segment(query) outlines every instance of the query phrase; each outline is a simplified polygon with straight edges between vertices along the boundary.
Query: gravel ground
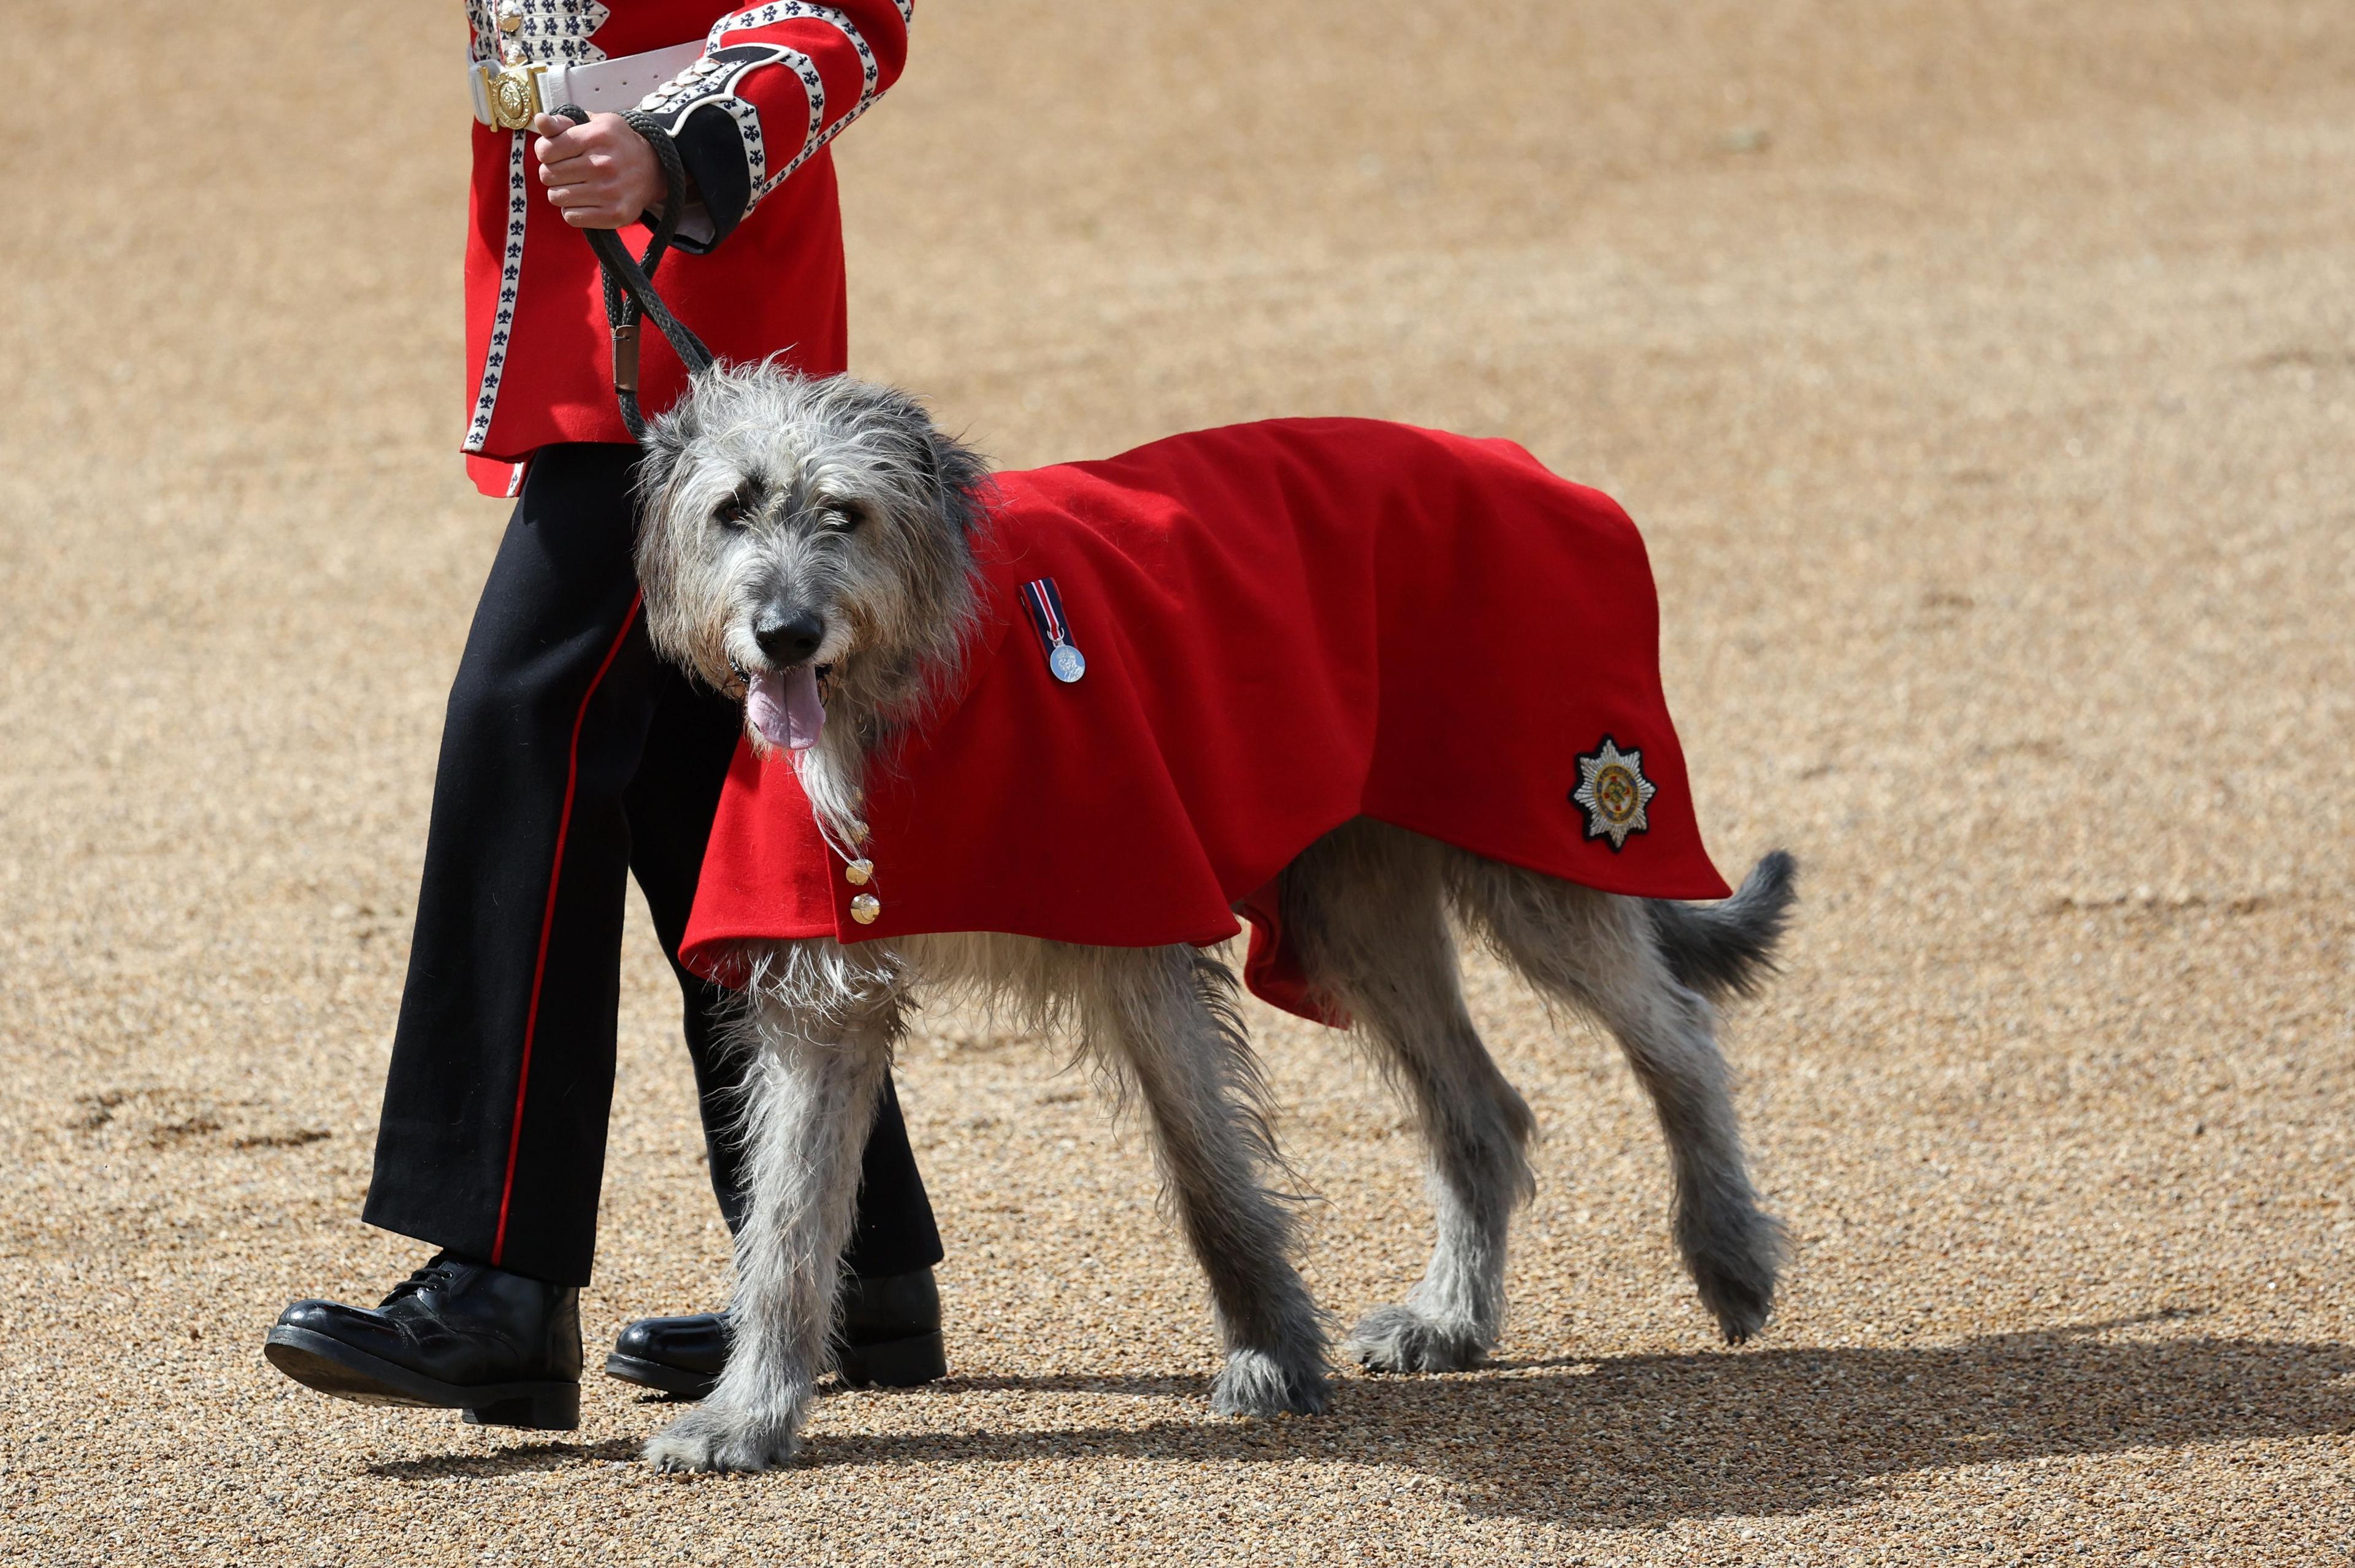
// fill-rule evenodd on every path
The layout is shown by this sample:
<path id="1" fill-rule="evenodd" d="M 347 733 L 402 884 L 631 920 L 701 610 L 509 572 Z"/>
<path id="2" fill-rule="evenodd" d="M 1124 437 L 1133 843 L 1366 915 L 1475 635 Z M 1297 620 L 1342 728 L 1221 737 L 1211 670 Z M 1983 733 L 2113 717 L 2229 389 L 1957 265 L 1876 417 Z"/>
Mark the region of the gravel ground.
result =
<path id="1" fill-rule="evenodd" d="M 0 235 L 8 350 L 0 434 L 0 1559 L 36 1563 L 953 1562 L 2329 1562 L 2354 1552 L 2355 1323 L 2348 1307 L 2355 693 L 2355 55 L 2341 0 L 1429 5 L 1217 0 L 1185 8 L 926 0 L 909 80 L 844 142 L 859 368 L 911 384 L 1007 462 L 1099 453 L 1179 427 L 1274 413 L 1351 411 L 1509 435 L 1623 499 L 1646 526 L 1665 600 L 1667 670 L 1710 841 L 1730 869 L 1780 843 L 1805 861 L 1806 901 L 1782 981 L 1729 1024 L 1763 1185 L 1796 1239 L 1786 1301 L 1760 1343 L 1720 1349 L 1668 1248 L 1659 1144 L 1608 1047 L 1476 965 L 1477 1011 L 1548 1130 L 1498 1364 L 1476 1375 L 1343 1380 L 1328 1417 L 1248 1425 L 1209 1416 L 1207 1316 L 1142 1157 L 1053 1045 L 941 1016 L 902 1064 L 906 1108 L 943 1221 L 953 1381 L 924 1392 L 829 1397 L 800 1467 L 768 1477 L 666 1478 L 633 1457 L 666 1410 L 600 1379 L 566 1441 L 325 1401 L 267 1369 L 260 1336 L 292 1296 L 378 1294 L 419 1251 L 357 1224 L 446 683 L 503 517 L 457 471 L 462 114 L 453 0 L 372 12 L 11 0 L 13 219 Z M 591 1331 L 719 1299 L 725 1273 L 665 979 L 641 923 L 625 976 L 623 1071 Z M 1339 1315 L 1395 1296 L 1420 1266 L 1426 1213 L 1401 1115 L 1337 1037 L 1259 1014 L 1287 1144 L 1316 1189 L 1311 1275 Z"/>

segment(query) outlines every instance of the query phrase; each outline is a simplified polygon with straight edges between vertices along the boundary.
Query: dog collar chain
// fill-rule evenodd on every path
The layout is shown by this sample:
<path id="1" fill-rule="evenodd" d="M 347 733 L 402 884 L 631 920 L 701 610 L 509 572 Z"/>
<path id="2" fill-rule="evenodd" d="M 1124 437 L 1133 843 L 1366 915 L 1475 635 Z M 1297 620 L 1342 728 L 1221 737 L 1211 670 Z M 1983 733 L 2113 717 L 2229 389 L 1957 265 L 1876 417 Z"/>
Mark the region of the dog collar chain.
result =
<path id="1" fill-rule="evenodd" d="M 1023 583 L 1018 593 L 1046 653 L 1049 667 L 1055 678 L 1065 684 L 1076 683 L 1083 677 L 1087 666 L 1084 656 L 1072 642 L 1060 590 L 1053 577 L 1046 577 Z"/>

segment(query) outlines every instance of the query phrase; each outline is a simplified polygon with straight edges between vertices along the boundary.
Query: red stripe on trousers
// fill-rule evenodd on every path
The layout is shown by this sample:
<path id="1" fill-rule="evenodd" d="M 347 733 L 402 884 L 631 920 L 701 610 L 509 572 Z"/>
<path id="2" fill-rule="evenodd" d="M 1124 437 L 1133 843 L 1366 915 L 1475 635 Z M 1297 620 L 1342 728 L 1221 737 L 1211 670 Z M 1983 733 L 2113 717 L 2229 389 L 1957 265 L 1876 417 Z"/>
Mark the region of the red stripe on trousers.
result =
<path id="1" fill-rule="evenodd" d="M 489 1261 L 494 1267 L 501 1264 L 518 1154 L 537 1019 L 557 902 L 567 835 L 577 786 L 579 741 L 589 706 L 638 617 L 643 594 L 634 594 L 623 625 L 583 695 L 571 731 L 565 791 L 552 861 L 548 897 L 537 955 L 523 1041 L 519 1076 L 496 1231 Z"/>

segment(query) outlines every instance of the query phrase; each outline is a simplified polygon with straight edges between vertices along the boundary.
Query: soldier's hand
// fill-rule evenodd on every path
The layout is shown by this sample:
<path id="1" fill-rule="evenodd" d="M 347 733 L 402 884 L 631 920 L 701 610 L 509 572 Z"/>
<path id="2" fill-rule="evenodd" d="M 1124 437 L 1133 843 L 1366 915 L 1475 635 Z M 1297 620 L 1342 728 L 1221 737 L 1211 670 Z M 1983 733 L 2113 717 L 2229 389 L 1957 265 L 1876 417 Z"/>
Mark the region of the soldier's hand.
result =
<path id="1" fill-rule="evenodd" d="M 582 124 L 545 113 L 534 120 L 535 149 L 548 197 L 575 228 L 614 229 L 637 222 L 645 212 L 659 208 L 666 195 L 665 179 L 653 148 L 618 114 L 599 112 Z"/>

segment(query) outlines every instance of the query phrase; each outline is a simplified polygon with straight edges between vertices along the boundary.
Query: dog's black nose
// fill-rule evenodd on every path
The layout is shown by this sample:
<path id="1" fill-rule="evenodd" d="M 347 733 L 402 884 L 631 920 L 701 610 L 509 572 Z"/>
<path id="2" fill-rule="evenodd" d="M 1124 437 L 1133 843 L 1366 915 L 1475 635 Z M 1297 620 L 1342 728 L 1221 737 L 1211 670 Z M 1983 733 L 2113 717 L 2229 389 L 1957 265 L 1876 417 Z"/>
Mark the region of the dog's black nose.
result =
<path id="1" fill-rule="evenodd" d="M 753 626 L 755 640 L 768 659 L 782 667 L 804 664 L 817 651 L 825 634 L 825 623 L 815 614 L 806 612 L 788 617 L 780 613 L 763 613 Z"/>

